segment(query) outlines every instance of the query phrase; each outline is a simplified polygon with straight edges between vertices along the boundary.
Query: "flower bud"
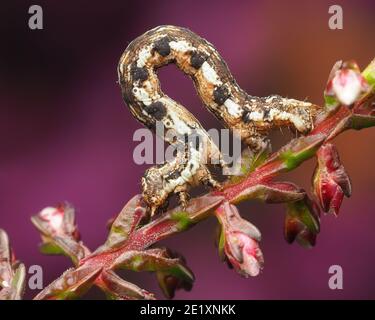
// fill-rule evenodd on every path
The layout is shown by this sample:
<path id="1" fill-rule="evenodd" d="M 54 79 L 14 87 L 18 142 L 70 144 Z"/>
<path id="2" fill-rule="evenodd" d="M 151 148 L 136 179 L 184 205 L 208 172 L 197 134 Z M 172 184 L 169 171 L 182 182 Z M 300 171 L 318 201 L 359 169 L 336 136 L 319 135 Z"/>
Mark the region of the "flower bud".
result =
<path id="1" fill-rule="evenodd" d="M 75 220 L 75 215 L 74 208 L 68 204 L 61 204 L 55 207 L 47 207 L 31 218 L 33 224 L 37 228 L 41 235 L 42 242 L 40 246 L 40 251 L 45 254 L 62 254 L 68 256 L 72 259 L 73 263 L 77 265 L 82 259 L 90 253 L 89 249 L 80 241 L 80 235 Z"/>
<path id="2" fill-rule="evenodd" d="M 259 247 L 259 242 L 261 239 L 261 235 L 258 229 L 249 222 L 241 217 L 236 207 L 228 203 L 224 204 L 215 211 L 221 224 L 221 232 L 219 246 L 220 255 L 230 263 L 239 274 L 245 277 L 258 275 L 262 269 L 264 261 L 262 253 Z"/>
<path id="3" fill-rule="evenodd" d="M 334 108 L 340 104 L 350 106 L 359 99 L 362 94 L 367 92 L 371 89 L 368 83 L 361 73 L 357 64 L 353 61 L 342 63 L 341 61 L 336 63 L 331 72 L 327 85 L 325 92 L 325 97 L 328 107 Z"/>
<path id="4" fill-rule="evenodd" d="M 292 243 L 296 240 L 301 246 L 306 247 L 311 247 L 315 245 L 316 241 L 316 237 L 320 230 L 320 222 L 319 218 L 320 214 L 318 206 L 306 195 L 304 199 L 295 202 L 287 203 L 287 213 L 284 226 L 284 237 L 288 243 Z"/>
<path id="5" fill-rule="evenodd" d="M 343 166 L 340 161 L 338 153 L 334 145 L 330 144 L 326 144 L 321 147 L 317 153 L 318 163 L 313 176 L 313 190 L 324 212 L 329 212 L 335 214 L 337 217 L 344 195 L 349 198 L 351 194 L 351 185 L 350 180 Z"/>
<path id="6" fill-rule="evenodd" d="M 38 215 L 32 217 L 32 220 L 39 230 L 43 229 L 43 231 L 49 235 L 60 236 L 68 236 L 79 242 L 80 236 L 75 223 L 74 209 L 71 205 L 67 204 L 61 204 L 55 207 L 47 207 L 40 211 Z"/>

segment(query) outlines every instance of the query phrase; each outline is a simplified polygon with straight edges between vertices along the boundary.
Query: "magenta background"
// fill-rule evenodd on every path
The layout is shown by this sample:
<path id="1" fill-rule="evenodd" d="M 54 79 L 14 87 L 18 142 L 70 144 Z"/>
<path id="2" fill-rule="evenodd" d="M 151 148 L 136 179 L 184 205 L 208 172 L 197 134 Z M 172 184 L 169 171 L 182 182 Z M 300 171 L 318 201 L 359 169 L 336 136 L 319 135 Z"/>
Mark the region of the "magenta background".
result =
<path id="1" fill-rule="evenodd" d="M 107 220 L 118 212 L 129 198 L 140 190 L 140 177 L 147 166 L 136 166 L 131 155 L 136 143 L 132 141 L 133 131 L 141 126 L 131 115 L 122 101 L 117 81 L 116 68 L 120 55 L 130 41 L 147 30 L 161 24 L 173 24 L 188 27 L 213 43 L 226 60 L 236 79 L 245 90 L 254 95 L 277 94 L 322 103 L 322 93 L 330 68 L 336 60 L 355 58 L 363 68 L 375 55 L 373 20 L 375 5 L 369 1 L 231 1 L 133 1 L 108 1 L 98 4 L 92 1 L 39 1 L 28 2 L 7 0 L 1 4 L 2 27 L 0 65 L 0 226 L 8 232 L 16 254 L 26 265 L 39 264 L 43 266 L 46 285 L 71 265 L 66 258 L 41 255 L 38 251 L 39 236 L 28 218 L 46 206 L 68 199 L 77 209 L 77 220 L 85 242 L 92 250 L 105 240 Z M 190 293 L 178 292 L 177 299 L 280 299 L 301 298 L 344 299 L 375 298 L 374 266 L 375 241 L 373 208 L 375 171 L 373 167 L 375 129 L 361 132 L 348 132 L 338 138 L 337 143 L 343 162 L 352 178 L 354 190 L 352 198 L 345 201 L 338 220 L 329 215 L 322 218 L 322 230 L 315 249 L 309 250 L 285 243 L 282 236 L 283 206 L 244 203 L 240 207 L 241 213 L 260 228 L 264 238 L 261 245 L 265 258 L 265 270 L 257 278 L 243 279 L 219 261 L 213 241 L 215 223 L 213 219 L 202 223 L 191 230 L 165 241 L 168 246 L 183 253 L 197 276 L 196 285 Z M 170 67 L 161 71 L 163 89 L 172 97 L 189 107 L 208 128 L 221 126 L 203 107 L 193 89 L 192 82 Z M 32 31 L 27 28 L 28 8 L 33 3 L 42 5 L 44 12 L 44 31 Z M 328 28 L 328 6 L 333 3 L 342 5 L 344 10 L 344 30 L 333 31 Z M 344 268 L 344 290 L 334 292 L 328 288 L 328 267 L 337 263 Z M 289 177 L 308 189 L 314 162 L 310 161 Z M 160 293 L 152 274 L 129 274 L 129 279 L 147 289 Z M 28 290 L 28 299 L 37 293 Z M 95 291 L 90 297 L 103 297 Z"/>

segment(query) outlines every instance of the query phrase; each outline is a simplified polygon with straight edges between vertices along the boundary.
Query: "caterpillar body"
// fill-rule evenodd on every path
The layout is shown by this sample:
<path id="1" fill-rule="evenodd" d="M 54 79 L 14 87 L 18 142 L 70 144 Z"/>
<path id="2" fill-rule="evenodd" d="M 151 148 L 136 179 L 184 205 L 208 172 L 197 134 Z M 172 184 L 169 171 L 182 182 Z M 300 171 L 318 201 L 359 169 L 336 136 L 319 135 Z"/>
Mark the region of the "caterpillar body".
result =
<path id="1" fill-rule="evenodd" d="M 251 96 L 240 88 L 231 74 L 224 60 L 211 44 L 186 28 L 171 26 L 159 26 L 145 33 L 130 43 L 121 57 L 118 66 L 118 76 L 123 98 L 135 118 L 149 128 L 154 129 L 158 121 L 167 129 L 174 129 L 180 137 L 188 136 L 193 132 L 201 136 L 206 143 L 201 144 L 187 143 L 185 139 L 181 139 L 180 143 L 185 145 L 183 152 L 179 152 L 174 160 L 147 170 L 142 179 L 143 198 L 151 209 L 152 214 L 159 208 L 164 206 L 170 194 L 177 193 L 183 206 L 188 202 L 188 186 L 204 183 L 219 188 L 219 183 L 212 177 L 203 159 L 207 157 L 218 160 L 225 167 L 220 151 L 199 122 L 186 108 L 166 95 L 161 90 L 156 71 L 162 66 L 173 63 L 183 72 L 190 76 L 204 105 L 227 127 L 238 132 L 243 142 L 256 153 L 268 145 L 267 134 L 273 128 L 285 126 L 294 128 L 304 134 L 312 129 L 314 119 L 318 112 L 318 107 L 312 103 L 285 98 L 275 95 L 264 97 Z M 163 137 L 168 143 L 176 143 L 170 137 Z"/>

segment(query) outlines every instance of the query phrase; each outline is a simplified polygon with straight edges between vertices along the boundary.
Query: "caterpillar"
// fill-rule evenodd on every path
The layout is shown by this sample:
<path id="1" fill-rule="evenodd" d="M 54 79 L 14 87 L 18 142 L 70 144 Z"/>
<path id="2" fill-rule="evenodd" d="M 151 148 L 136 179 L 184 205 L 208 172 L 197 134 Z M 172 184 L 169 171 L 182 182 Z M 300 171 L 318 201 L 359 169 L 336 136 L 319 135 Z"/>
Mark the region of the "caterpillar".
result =
<path id="1" fill-rule="evenodd" d="M 166 204 L 170 195 L 176 193 L 183 207 L 187 205 L 189 187 L 202 183 L 219 189 L 220 185 L 212 176 L 204 161 L 204 155 L 219 162 L 221 166 L 225 166 L 220 151 L 199 122 L 187 109 L 162 92 L 156 71 L 162 66 L 173 63 L 184 73 L 191 77 L 197 92 L 206 108 L 214 114 L 226 127 L 239 133 L 241 140 L 257 153 L 268 145 L 267 135 L 271 129 L 283 126 L 293 128 L 299 132 L 306 133 L 312 129 L 314 120 L 318 113 L 318 106 L 308 102 L 284 98 L 278 95 L 263 97 L 251 96 L 240 88 L 231 74 L 225 62 L 213 45 L 186 28 L 164 25 L 155 28 L 143 34 L 130 43 L 122 55 L 118 65 L 118 77 L 123 99 L 136 119 L 149 128 L 155 130 L 158 121 L 167 129 L 175 130 L 181 138 L 177 141 L 184 146 L 183 152 L 178 152 L 174 160 L 148 169 L 142 179 L 142 194 L 151 211 L 151 216 Z M 201 144 L 186 141 L 186 137 L 194 132 L 206 142 Z M 176 143 L 176 139 L 164 135 L 162 138 L 169 143 Z"/>

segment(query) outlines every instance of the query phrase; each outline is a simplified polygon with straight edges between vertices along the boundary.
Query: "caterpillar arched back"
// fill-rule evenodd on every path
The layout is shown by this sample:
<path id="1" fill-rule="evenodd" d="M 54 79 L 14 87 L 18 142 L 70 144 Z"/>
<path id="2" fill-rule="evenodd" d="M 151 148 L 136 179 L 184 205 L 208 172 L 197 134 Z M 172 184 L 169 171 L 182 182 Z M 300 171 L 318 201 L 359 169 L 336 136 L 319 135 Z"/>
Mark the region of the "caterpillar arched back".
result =
<path id="1" fill-rule="evenodd" d="M 254 151 L 259 151 L 267 145 L 267 134 L 272 128 L 286 126 L 295 128 L 298 132 L 306 133 L 312 129 L 313 121 L 318 111 L 318 107 L 312 103 L 285 98 L 275 95 L 264 97 L 250 96 L 238 86 L 221 56 L 211 44 L 186 28 L 171 26 L 160 26 L 145 33 L 130 43 L 119 60 L 118 75 L 123 97 L 133 116 L 147 127 L 154 129 L 158 121 L 167 129 L 174 129 L 180 138 L 188 136 L 193 132 L 201 137 L 206 143 L 197 144 L 181 139 L 180 143 L 184 145 L 183 152 L 179 152 L 174 160 L 157 167 L 152 167 L 146 171 L 142 180 L 143 197 L 151 209 L 152 214 L 160 207 L 165 205 L 169 196 L 173 193 L 179 194 L 182 205 L 186 205 L 188 198 L 188 186 L 205 183 L 216 187 L 220 186 L 212 177 L 206 166 L 203 155 L 219 160 L 224 165 L 220 152 L 199 122 L 186 108 L 163 93 L 160 88 L 156 70 L 166 64 L 173 63 L 183 72 L 192 78 L 195 87 L 204 105 L 227 127 L 238 132 L 242 140 Z M 162 136 L 168 143 L 176 143 L 167 136 Z"/>

